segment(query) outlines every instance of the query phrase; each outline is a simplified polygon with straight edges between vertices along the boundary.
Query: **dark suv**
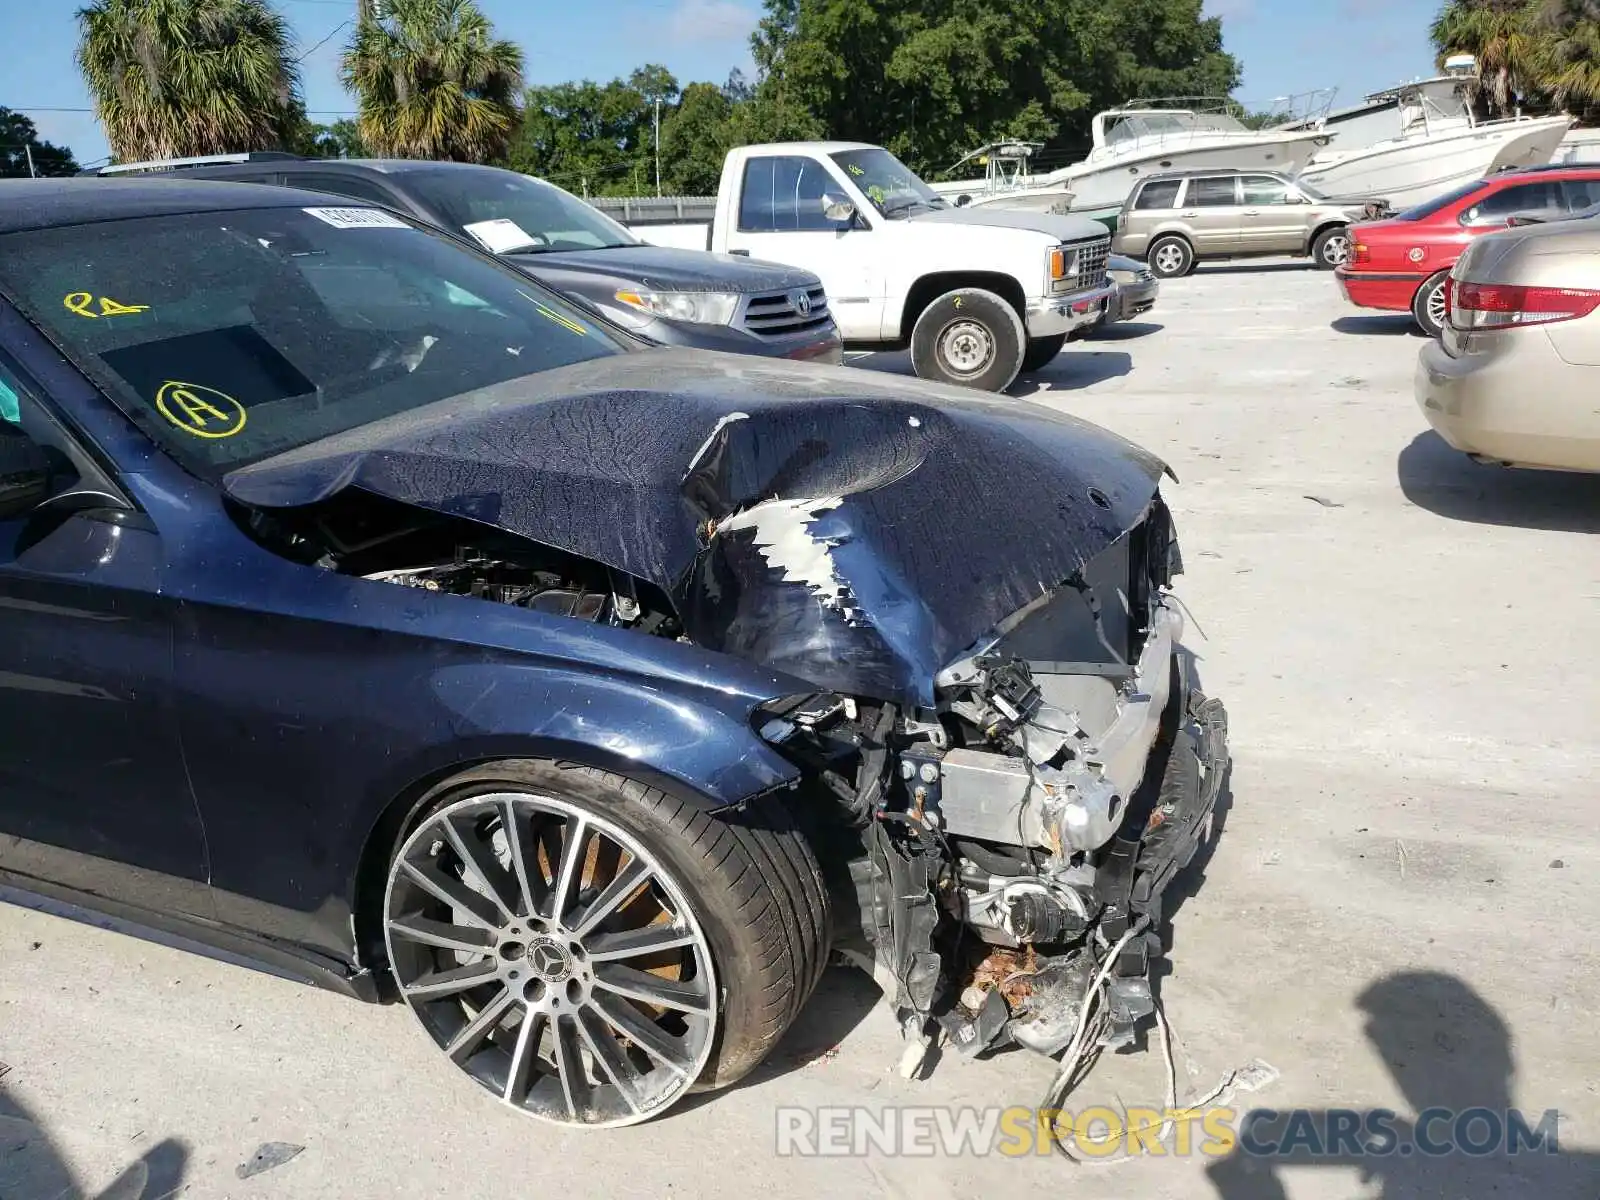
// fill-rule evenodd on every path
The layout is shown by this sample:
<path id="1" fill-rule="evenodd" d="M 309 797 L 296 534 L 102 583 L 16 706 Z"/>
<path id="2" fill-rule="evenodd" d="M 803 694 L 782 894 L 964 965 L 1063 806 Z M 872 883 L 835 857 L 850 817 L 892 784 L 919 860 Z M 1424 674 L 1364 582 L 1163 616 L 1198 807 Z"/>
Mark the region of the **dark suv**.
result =
<path id="1" fill-rule="evenodd" d="M 649 340 L 676 346 L 841 363 L 843 347 L 819 277 L 794 267 L 739 257 L 648 245 L 615 221 L 553 184 L 511 171 L 479 165 L 413 160 L 329 160 L 257 153 L 134 164 L 101 169 L 97 174 L 120 176 L 180 172 L 187 178 L 274 184 L 380 204 L 476 242 L 510 260 L 551 287 L 585 303 Z"/>
<path id="2" fill-rule="evenodd" d="M 1383 200 L 1327 197 L 1305 184 L 1271 171 L 1212 168 L 1155 174 L 1142 181 L 1130 192 L 1119 215 L 1112 249 L 1119 253 L 1145 259 L 1155 274 L 1165 278 L 1188 274 L 1199 260 L 1276 255 L 1309 256 L 1319 268 L 1333 269 L 1349 259 L 1348 224 L 1385 211 Z"/>

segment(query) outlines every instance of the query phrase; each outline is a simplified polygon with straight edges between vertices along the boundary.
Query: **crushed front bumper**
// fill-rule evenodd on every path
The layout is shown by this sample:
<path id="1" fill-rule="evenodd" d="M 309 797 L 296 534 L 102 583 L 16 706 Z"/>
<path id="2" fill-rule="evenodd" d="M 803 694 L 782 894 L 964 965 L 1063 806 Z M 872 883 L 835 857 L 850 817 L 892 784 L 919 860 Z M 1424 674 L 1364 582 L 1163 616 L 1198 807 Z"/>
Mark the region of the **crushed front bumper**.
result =
<path id="1" fill-rule="evenodd" d="M 1061 296 L 1034 300 L 1029 304 L 1026 314 L 1026 327 L 1029 338 L 1039 338 L 1065 334 L 1104 319 L 1115 290 L 1109 281 L 1099 287 L 1080 291 Z"/>

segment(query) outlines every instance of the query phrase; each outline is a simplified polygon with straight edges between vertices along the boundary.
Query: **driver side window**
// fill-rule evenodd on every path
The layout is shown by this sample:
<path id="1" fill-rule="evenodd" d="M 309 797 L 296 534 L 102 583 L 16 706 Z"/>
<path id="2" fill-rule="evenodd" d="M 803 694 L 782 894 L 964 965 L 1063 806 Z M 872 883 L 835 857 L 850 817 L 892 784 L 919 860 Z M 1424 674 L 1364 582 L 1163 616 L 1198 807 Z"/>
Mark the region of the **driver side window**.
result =
<path id="1" fill-rule="evenodd" d="M 26 516 L 48 493 L 50 462 L 48 452 L 24 429 L 22 421 L 22 388 L 0 363 L 0 522 Z M 0 562 L 12 557 L 8 538 L 0 537 Z"/>
<path id="2" fill-rule="evenodd" d="M 743 179 L 738 225 L 740 232 L 836 231 L 840 225 L 824 216 L 824 194 L 841 190 L 821 163 L 811 158 L 798 156 L 768 156 L 750 159 L 746 164 Z"/>

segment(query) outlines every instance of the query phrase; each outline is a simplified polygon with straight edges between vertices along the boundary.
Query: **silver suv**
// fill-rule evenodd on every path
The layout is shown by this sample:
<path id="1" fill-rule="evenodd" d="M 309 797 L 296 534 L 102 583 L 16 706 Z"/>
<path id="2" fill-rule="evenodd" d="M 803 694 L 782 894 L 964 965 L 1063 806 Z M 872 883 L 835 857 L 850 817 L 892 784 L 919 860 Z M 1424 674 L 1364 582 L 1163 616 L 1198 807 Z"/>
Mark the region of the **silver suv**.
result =
<path id="1" fill-rule="evenodd" d="M 1156 275 L 1167 278 L 1185 275 L 1201 260 L 1273 255 L 1309 256 L 1319 268 L 1331 270 L 1348 260 L 1350 222 L 1380 216 L 1388 210 L 1383 200 L 1326 197 L 1307 185 L 1273 172 L 1215 169 L 1165 173 L 1148 176 L 1131 191 L 1118 217 L 1113 246 L 1115 252 L 1145 259 Z"/>

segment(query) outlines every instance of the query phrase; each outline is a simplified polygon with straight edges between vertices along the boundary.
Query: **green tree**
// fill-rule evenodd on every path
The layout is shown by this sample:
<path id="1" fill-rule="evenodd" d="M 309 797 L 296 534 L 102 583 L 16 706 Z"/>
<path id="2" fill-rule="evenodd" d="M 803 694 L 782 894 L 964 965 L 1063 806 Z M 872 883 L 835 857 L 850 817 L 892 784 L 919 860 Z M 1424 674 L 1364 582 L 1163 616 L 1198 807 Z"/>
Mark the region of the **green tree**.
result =
<path id="1" fill-rule="evenodd" d="M 1543 0 L 1534 23 L 1539 41 L 1538 66 L 1541 86 L 1550 93 L 1555 104 L 1586 113 L 1600 107 L 1600 0 Z"/>
<path id="2" fill-rule="evenodd" d="M 262 0 L 95 0 L 76 14 L 81 32 L 76 57 L 115 157 L 124 160 L 268 149 L 282 145 L 291 133 L 300 84 L 285 19 Z"/>
<path id="3" fill-rule="evenodd" d="M 329 158 L 359 158 L 369 156 L 356 121 L 345 118 L 329 124 L 318 124 L 311 127 L 310 147 L 306 152 L 309 156 Z"/>
<path id="4" fill-rule="evenodd" d="M 31 173 L 40 176 L 60 176 L 73 174 L 79 169 L 70 150 L 39 139 L 35 125 L 27 115 L 0 106 L 0 177 L 27 177 Z M 29 160 L 30 152 L 32 164 L 31 172 Z"/>
<path id="5" fill-rule="evenodd" d="M 491 24 L 472 0 L 388 0 L 381 6 L 366 4 L 342 60 L 341 79 L 358 98 L 360 138 L 367 148 L 379 156 L 481 162 L 503 156 L 517 125 L 516 97 L 522 86 L 522 52 L 512 42 L 495 39 Z"/>
<path id="6" fill-rule="evenodd" d="M 1455 54 L 1471 54 L 1477 58 L 1478 76 L 1471 90 L 1481 110 L 1493 116 L 1509 115 L 1517 106 L 1519 95 L 1539 88 L 1542 77 L 1536 19 L 1539 0 L 1451 0 L 1440 10 L 1431 27 L 1431 38 L 1438 51 L 1438 63 Z"/>
<path id="7" fill-rule="evenodd" d="M 938 169 L 979 144 L 1006 136 L 1038 140 L 1060 149 L 1082 147 L 1092 113 L 1136 97 L 1158 95 L 1226 95 L 1239 83 L 1239 64 L 1222 49 L 1221 20 L 1202 16 L 1202 0 L 766 0 L 765 15 L 751 43 L 760 78 L 750 114 L 740 114 L 749 125 L 827 130 L 832 136 L 882 143 L 920 170 Z"/>
<path id="8" fill-rule="evenodd" d="M 662 124 L 662 155 L 664 187 L 671 193 L 689 195 L 713 194 L 717 189 L 724 157 L 733 142 L 730 120 L 734 106 L 722 89 L 712 83 L 690 83 L 683 91 L 678 104 Z"/>

